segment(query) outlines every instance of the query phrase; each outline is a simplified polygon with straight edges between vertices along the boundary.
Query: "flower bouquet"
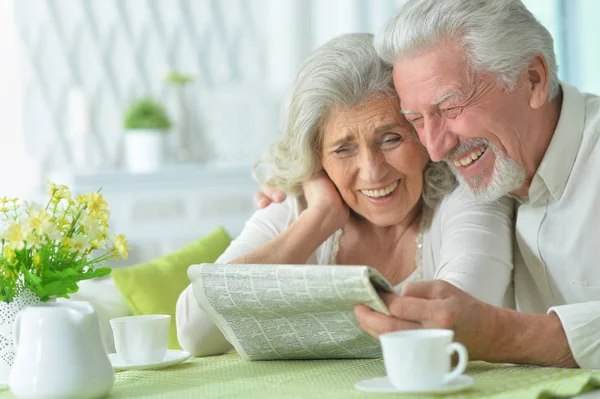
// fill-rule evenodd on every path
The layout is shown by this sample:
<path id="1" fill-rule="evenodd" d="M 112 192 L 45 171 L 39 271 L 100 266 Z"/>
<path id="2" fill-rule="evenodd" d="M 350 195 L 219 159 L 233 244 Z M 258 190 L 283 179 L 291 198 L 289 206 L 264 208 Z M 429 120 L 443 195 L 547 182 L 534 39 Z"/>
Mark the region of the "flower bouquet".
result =
<path id="1" fill-rule="evenodd" d="M 84 194 L 73 199 L 68 187 L 47 182 L 50 198 L 45 206 L 20 201 L 16 198 L 0 198 L 0 378 L 12 364 L 14 352 L 12 345 L 12 324 L 17 312 L 32 303 L 45 302 L 77 292 L 79 281 L 108 275 L 111 270 L 103 266 L 110 258 L 127 258 L 128 244 L 123 234 L 111 236 L 108 223 L 110 214 L 107 208 L 108 204 L 99 192 Z"/>

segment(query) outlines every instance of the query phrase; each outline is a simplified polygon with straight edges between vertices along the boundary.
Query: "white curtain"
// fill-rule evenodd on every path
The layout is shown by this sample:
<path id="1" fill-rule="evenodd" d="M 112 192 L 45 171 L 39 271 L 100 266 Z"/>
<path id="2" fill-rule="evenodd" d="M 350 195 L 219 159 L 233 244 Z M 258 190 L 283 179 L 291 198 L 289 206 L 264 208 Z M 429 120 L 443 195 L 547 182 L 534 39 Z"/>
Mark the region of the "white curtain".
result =
<path id="1" fill-rule="evenodd" d="M 14 0 L 0 0 L 0 197 L 5 195 L 33 199 L 37 196 L 40 185 L 40 176 L 37 162 L 25 154 L 22 124 L 22 96 L 21 73 L 19 64 L 18 40 L 14 14 Z"/>

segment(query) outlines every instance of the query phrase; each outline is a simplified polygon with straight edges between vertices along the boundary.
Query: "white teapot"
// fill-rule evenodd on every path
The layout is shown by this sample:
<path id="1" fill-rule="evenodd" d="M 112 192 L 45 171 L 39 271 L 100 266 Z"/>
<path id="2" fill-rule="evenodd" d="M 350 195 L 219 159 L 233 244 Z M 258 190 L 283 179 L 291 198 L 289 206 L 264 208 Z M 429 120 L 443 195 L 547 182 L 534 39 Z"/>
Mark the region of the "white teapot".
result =
<path id="1" fill-rule="evenodd" d="M 101 342 L 98 318 L 92 306 L 86 302 L 69 301 L 65 302 L 45 303 L 28 307 L 18 313 L 13 326 L 13 335 L 16 355 L 9 379 L 10 388 L 13 394 L 19 398 L 37 399 L 72 398 L 84 399 L 99 398 L 106 396 L 112 387 L 114 380 L 114 371 Z"/>

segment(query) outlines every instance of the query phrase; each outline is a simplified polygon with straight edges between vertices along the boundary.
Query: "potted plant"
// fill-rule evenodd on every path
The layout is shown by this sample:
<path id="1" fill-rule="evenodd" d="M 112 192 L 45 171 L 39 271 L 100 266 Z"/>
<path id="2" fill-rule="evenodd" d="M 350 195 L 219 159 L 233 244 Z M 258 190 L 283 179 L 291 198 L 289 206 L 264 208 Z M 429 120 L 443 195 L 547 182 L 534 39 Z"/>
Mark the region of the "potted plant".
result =
<path id="1" fill-rule="evenodd" d="M 123 124 L 125 131 L 125 160 L 127 168 L 133 172 L 151 172 L 157 170 L 164 164 L 166 144 L 166 134 L 171 126 L 171 122 L 163 105 L 149 96 L 133 101 L 125 111 Z"/>
<path id="2" fill-rule="evenodd" d="M 0 197 L 0 383 L 7 381 L 14 357 L 12 334 L 12 325 L 17 313 L 27 306 L 56 299 L 77 292 L 79 281 L 108 275 L 111 270 L 103 264 L 113 257 L 127 258 L 128 244 L 123 234 L 110 236 L 108 223 L 109 215 L 107 203 L 98 191 L 73 198 L 67 186 L 49 183 L 49 201 L 44 207 L 34 203 L 23 202 L 16 198 Z"/>

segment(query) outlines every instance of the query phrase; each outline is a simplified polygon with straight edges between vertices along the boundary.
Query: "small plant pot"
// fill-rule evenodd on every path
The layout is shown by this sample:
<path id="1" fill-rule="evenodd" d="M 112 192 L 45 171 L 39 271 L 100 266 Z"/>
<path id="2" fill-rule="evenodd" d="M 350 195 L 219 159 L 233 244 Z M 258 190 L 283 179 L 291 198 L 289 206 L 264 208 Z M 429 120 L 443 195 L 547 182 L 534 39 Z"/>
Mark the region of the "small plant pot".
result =
<path id="1" fill-rule="evenodd" d="M 136 173 L 147 173 L 157 171 L 165 164 L 166 156 L 167 137 L 166 132 L 160 130 L 144 129 L 135 129 L 125 131 L 124 144 L 125 167 L 130 171 Z"/>

